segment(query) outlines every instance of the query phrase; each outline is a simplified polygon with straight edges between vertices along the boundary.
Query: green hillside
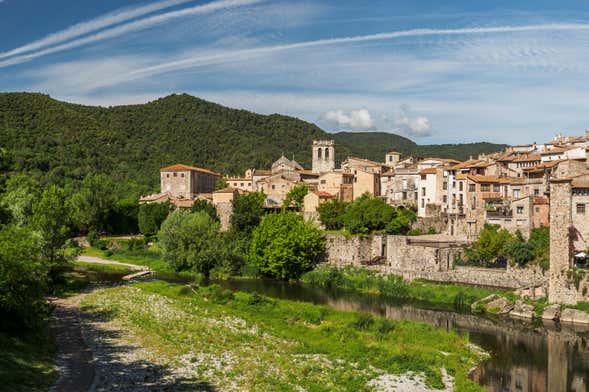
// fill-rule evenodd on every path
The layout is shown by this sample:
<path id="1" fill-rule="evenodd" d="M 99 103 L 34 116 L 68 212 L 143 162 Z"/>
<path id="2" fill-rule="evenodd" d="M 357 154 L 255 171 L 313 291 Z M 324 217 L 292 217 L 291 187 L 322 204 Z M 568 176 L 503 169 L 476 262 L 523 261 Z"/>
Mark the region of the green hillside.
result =
<path id="1" fill-rule="evenodd" d="M 80 179 L 90 172 L 108 173 L 118 181 L 132 182 L 150 188 L 157 188 L 159 179 L 157 172 L 160 167 L 178 162 L 210 168 L 219 172 L 237 174 L 249 167 L 266 168 L 282 154 L 293 157 L 305 167 L 310 167 L 310 146 L 313 139 L 332 138 L 337 142 L 337 157 L 340 161 L 349 154 L 382 161 L 386 150 L 394 149 L 406 154 L 431 155 L 463 159 L 481 152 L 497 151 L 505 146 L 483 143 L 468 145 L 420 146 L 406 138 L 388 133 L 346 133 L 328 134 L 313 124 L 294 118 L 276 114 L 267 116 L 229 108 L 184 94 L 168 96 L 146 104 L 104 108 L 78 105 L 57 101 L 46 95 L 30 93 L 0 93 L 0 147 L 7 149 L 12 158 L 14 171 L 31 173 L 44 183 L 63 183 L 65 179 Z"/>

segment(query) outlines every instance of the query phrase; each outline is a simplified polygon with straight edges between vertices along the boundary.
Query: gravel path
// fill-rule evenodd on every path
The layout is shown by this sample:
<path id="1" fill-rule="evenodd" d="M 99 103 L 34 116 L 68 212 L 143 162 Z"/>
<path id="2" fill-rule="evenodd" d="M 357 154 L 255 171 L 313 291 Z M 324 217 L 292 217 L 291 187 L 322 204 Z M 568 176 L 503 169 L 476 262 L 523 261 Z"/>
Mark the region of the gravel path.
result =
<path id="1" fill-rule="evenodd" d="M 94 379 L 95 371 L 92 352 L 87 345 L 82 334 L 81 323 L 79 311 L 79 304 L 84 294 L 64 299 L 52 298 L 51 303 L 56 307 L 51 320 L 51 333 L 55 340 L 58 347 L 58 352 L 56 360 L 60 377 L 50 389 L 50 392 L 72 392 L 87 391 L 90 387 Z"/>
<path id="2" fill-rule="evenodd" d="M 77 257 L 77 261 L 82 262 L 99 264 L 103 264 L 118 265 L 127 267 L 130 269 L 138 271 L 145 271 L 150 269 L 144 266 L 134 264 L 119 262 L 119 261 L 103 259 L 98 257 L 90 256 L 86 256 L 82 255 Z"/>

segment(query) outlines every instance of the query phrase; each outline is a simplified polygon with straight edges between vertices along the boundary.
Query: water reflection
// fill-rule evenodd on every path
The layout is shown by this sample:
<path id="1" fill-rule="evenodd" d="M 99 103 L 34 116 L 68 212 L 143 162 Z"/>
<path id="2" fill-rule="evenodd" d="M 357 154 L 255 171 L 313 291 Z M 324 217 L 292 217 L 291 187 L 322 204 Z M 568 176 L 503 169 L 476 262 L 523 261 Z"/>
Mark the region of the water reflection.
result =
<path id="1" fill-rule="evenodd" d="M 491 353 L 492 358 L 486 361 L 473 371 L 472 378 L 492 392 L 589 392 L 589 351 L 587 347 L 589 332 L 587 328 L 558 326 L 553 323 L 545 324 L 534 324 L 507 319 L 497 319 L 487 318 L 449 309 L 435 308 L 426 304 L 407 303 L 390 301 L 374 295 L 361 295 L 343 290 L 324 289 L 297 284 L 260 280 L 237 280 L 217 282 L 226 288 L 250 292 L 254 291 L 271 297 L 308 302 L 325 305 L 340 310 L 368 312 L 393 319 L 407 319 L 426 322 L 437 327 L 469 335 L 471 341 Z"/>

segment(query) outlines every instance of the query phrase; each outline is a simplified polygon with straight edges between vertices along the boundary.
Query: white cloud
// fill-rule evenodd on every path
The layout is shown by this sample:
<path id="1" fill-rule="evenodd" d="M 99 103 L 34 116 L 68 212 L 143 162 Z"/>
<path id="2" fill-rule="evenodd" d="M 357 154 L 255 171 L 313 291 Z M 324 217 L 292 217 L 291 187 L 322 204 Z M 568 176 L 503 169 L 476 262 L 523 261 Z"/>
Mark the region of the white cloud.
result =
<path id="1" fill-rule="evenodd" d="M 108 29 L 100 31 L 94 34 L 59 45 L 36 51 L 28 54 L 10 57 L 6 60 L 0 62 L 0 68 L 26 62 L 39 57 L 75 48 L 84 45 L 124 35 L 133 32 L 149 28 L 178 18 L 209 13 L 228 8 L 237 7 L 259 3 L 265 0 L 218 0 L 202 5 L 182 9 L 152 16 Z"/>
<path id="2" fill-rule="evenodd" d="M 42 38 L 6 52 L 0 53 L 0 58 L 5 58 L 57 44 L 113 25 L 120 23 L 160 10 L 188 2 L 194 0 L 168 0 L 152 3 L 145 6 L 120 9 L 85 22 L 78 23 L 58 32 L 50 34 Z M 4 1 L 0 0 L 0 3 Z"/>
<path id="3" fill-rule="evenodd" d="M 370 113 L 367 109 L 363 108 L 362 109 L 354 110 L 347 112 L 340 110 L 330 110 L 322 114 L 320 118 L 340 128 L 349 128 L 356 131 L 362 131 L 374 129 L 375 125 Z"/>
<path id="4" fill-rule="evenodd" d="M 432 129 L 431 124 L 428 118 L 424 116 L 414 116 L 409 105 L 405 104 L 400 106 L 400 110 L 395 119 L 394 124 L 396 128 L 392 133 L 398 133 L 412 137 L 424 137 L 432 135 Z"/>

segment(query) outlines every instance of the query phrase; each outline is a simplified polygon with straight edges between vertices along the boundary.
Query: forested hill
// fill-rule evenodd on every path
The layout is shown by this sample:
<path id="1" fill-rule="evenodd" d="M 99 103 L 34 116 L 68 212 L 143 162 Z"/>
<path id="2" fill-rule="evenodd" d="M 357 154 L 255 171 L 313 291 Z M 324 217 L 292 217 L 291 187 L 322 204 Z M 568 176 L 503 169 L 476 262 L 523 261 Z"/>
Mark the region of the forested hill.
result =
<path id="1" fill-rule="evenodd" d="M 381 133 L 348 133 L 328 134 L 313 124 L 294 118 L 276 114 L 267 116 L 229 108 L 184 94 L 168 96 L 146 104 L 104 108 L 78 105 L 57 101 L 46 95 L 30 93 L 0 93 L 0 146 L 8 151 L 15 171 L 30 173 L 45 183 L 63 183 L 65 179 L 79 179 L 89 173 L 107 173 L 117 180 L 133 182 L 151 188 L 158 188 L 158 168 L 178 162 L 205 167 L 224 173 L 240 173 L 247 167 L 266 168 L 282 154 L 293 157 L 305 167 L 310 167 L 310 146 L 313 139 L 328 138 L 337 140 L 337 160 L 351 154 L 381 161 L 387 150 L 395 149 L 403 153 L 464 159 L 470 155 L 500 150 L 505 146 L 484 143 L 468 145 L 419 146 L 410 140 L 396 135 Z"/>

